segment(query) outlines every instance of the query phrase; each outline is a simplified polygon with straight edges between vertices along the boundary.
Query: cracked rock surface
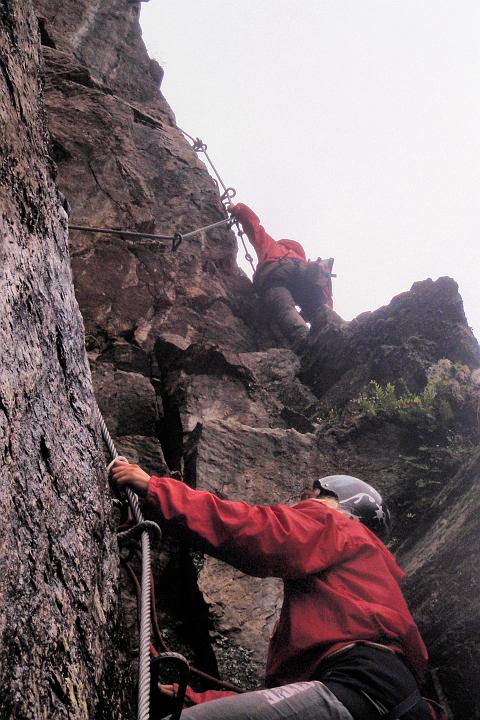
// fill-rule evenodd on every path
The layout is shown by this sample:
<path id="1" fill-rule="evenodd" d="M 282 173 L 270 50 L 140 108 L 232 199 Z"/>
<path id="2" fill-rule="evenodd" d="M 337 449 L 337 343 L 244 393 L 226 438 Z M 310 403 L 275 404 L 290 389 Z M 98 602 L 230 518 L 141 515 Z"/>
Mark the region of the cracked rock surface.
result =
<path id="1" fill-rule="evenodd" d="M 82 321 L 73 290 L 69 260 L 67 229 L 53 180 L 53 168 L 49 155 L 39 73 L 40 55 L 36 20 L 29 3 L 6 3 L 0 13 L 0 75 L 2 140 L 0 147 L 0 509 L 2 521 L 0 525 L 0 718 L 23 720 L 50 718 L 124 718 L 129 717 L 131 688 L 122 668 L 122 655 L 125 645 L 119 622 L 117 553 L 110 520 L 111 510 L 98 435 L 94 399 L 84 345 Z M 110 647 L 117 647 L 119 679 L 111 673 Z"/>
<path id="2" fill-rule="evenodd" d="M 480 718 L 480 696 L 474 678 L 479 669 L 480 615 L 475 590 L 479 569 L 474 540 L 479 531 L 476 493 L 480 364 L 478 344 L 467 325 L 457 285 L 449 278 L 421 281 L 384 307 L 344 325 L 312 329 L 307 350 L 300 358 L 271 335 L 250 282 L 236 265 L 236 242 L 229 230 L 217 229 L 184 241 L 175 254 L 165 242 L 70 231 L 69 245 L 75 292 L 84 320 L 85 338 L 96 397 L 120 452 L 155 474 L 174 474 L 195 487 L 254 503 L 290 502 L 316 477 L 341 471 L 370 480 L 387 496 L 395 518 L 391 546 L 410 573 L 407 589 L 413 611 L 431 648 L 436 692 L 445 695 L 456 717 Z M 13 87 L 20 87 L 22 103 L 10 101 L 11 143 L 2 149 L 13 169 L 15 153 L 32 170 L 24 187 L 25 171 L 2 176 L 2 221 L 7 223 L 2 303 L 6 310 L 0 321 L 5 358 L 0 413 L 9 491 L 1 495 L 7 527 L 19 524 L 18 538 L 29 538 L 36 526 L 40 551 L 30 558 L 29 573 L 47 573 L 40 616 L 54 667 L 50 681 L 39 655 L 22 667 L 26 644 L 38 639 L 37 615 L 20 629 L 10 615 L 1 630 L 26 677 L 19 681 L 3 663 L 2 675 L 21 718 L 38 700 L 27 690 L 28 667 L 40 667 L 39 717 L 102 718 L 98 697 L 108 697 L 109 718 L 124 711 L 124 682 L 134 673 L 115 663 L 117 690 L 113 690 L 107 638 L 120 650 L 117 627 L 117 556 L 113 549 L 108 493 L 101 467 L 101 443 L 92 414 L 93 400 L 83 346 L 83 329 L 73 297 L 67 259 L 66 238 L 44 148 L 44 128 L 36 123 L 38 39 L 31 14 L 15 2 L 26 59 L 23 76 L 14 52 L 7 67 Z M 138 24 L 139 3 L 122 0 L 35 0 L 43 55 L 44 92 L 50 138 L 50 153 L 58 168 L 57 184 L 72 205 L 71 223 L 163 234 L 189 230 L 223 218 L 216 185 L 175 124 L 174 115 L 159 90 L 163 72 L 146 54 Z M 167 538 L 155 556 L 158 614 L 168 643 L 202 668 L 252 688 L 261 683 L 268 637 L 281 601 L 281 587 L 276 580 L 258 581 Z M 122 582 L 123 627 L 135 648 L 135 605 L 128 581 Z M 76 630 L 65 639 L 58 628 L 57 583 L 61 589 L 62 612 Z M 25 468 L 30 468 L 29 483 L 42 504 L 24 503 Z M 22 600 L 21 612 L 39 608 L 32 589 Z M 17 599 L 10 568 L 0 592 Z M 71 574 L 59 581 L 58 553 Z M 24 307 L 23 321 L 14 325 L 8 317 Z M 19 541 L 5 533 L 8 548 Z M 22 123 L 20 107 L 32 125 Z M 84 495 L 92 508 L 85 514 Z"/>

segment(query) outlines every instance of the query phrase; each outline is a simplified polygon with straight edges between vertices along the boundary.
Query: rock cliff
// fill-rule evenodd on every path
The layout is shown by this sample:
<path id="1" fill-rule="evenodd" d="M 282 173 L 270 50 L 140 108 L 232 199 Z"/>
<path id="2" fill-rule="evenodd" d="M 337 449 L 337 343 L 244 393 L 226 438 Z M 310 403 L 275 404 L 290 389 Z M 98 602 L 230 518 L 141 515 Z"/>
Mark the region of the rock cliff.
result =
<path id="1" fill-rule="evenodd" d="M 54 183 L 54 168 L 48 153 L 46 124 L 41 95 L 40 50 L 36 18 L 29 3 L 4 3 L 0 11 L 0 120 L 2 130 L 0 184 L 1 239 L 0 244 L 0 542 L 0 718 L 128 717 L 131 693 L 126 672 L 116 681 L 112 672 L 110 648 L 116 645 L 120 659 L 124 644 L 118 616 L 118 555 L 110 521 L 110 502 L 106 491 L 103 452 L 99 443 L 94 400 L 85 349 L 83 325 L 73 289 L 69 259 L 67 226 Z"/>
<path id="2" fill-rule="evenodd" d="M 340 471 L 371 479 L 387 495 L 396 519 L 392 545 L 411 574 L 407 590 L 432 653 L 435 691 L 445 693 L 456 718 L 480 717 L 480 697 L 473 679 L 480 666 L 479 650 L 473 640 L 480 629 L 480 617 L 474 590 L 479 568 L 473 541 L 479 527 L 475 496 L 478 469 L 479 347 L 467 324 L 456 284 L 448 278 L 422 281 L 384 307 L 344 325 L 312 330 L 310 344 L 301 358 L 285 347 L 261 324 L 251 283 L 235 265 L 236 241 L 229 230 L 217 229 L 184 242 L 175 253 L 165 244 L 71 231 L 69 241 L 75 291 L 85 325 L 85 339 L 97 399 L 119 450 L 153 473 L 177 473 L 188 483 L 229 498 L 261 503 L 292 500 L 313 477 Z M 139 3 L 120 0 L 35 1 L 43 53 L 44 96 L 50 134 L 50 152 L 58 168 L 57 184 L 72 205 L 71 223 L 162 233 L 186 231 L 223 218 L 217 187 L 176 126 L 174 116 L 160 92 L 162 69 L 147 57 L 138 25 Z M 35 304 L 27 311 L 30 333 L 40 333 L 39 307 L 49 306 L 47 327 L 60 327 L 55 337 L 38 337 L 52 366 L 51 392 L 43 397 L 34 432 L 61 427 L 29 461 L 35 483 L 44 488 L 44 475 L 74 478 L 63 522 L 76 526 L 81 545 L 66 532 L 50 542 L 50 554 L 64 553 L 57 564 L 44 554 L 36 558 L 36 567 L 48 570 L 42 590 L 47 596 L 56 581 L 48 576 L 49 566 L 71 572 L 69 553 L 77 553 L 82 572 L 68 581 L 74 584 L 89 577 L 99 593 L 86 593 L 78 615 L 77 632 L 103 607 L 94 660 L 82 655 L 82 684 L 89 687 L 87 704 L 68 702 L 72 681 L 58 670 L 54 701 L 38 690 L 39 701 L 13 678 L 2 657 L 2 676 L 17 717 L 29 717 L 34 706 L 50 717 L 102 717 L 97 701 L 102 681 L 120 718 L 119 699 L 110 693 L 108 681 L 90 677 L 88 667 L 107 668 L 105 642 L 116 638 L 117 566 L 111 543 L 107 488 L 100 467 L 100 443 L 92 415 L 93 402 L 82 344 L 82 329 L 73 300 L 62 224 L 45 153 L 22 159 L 43 172 L 42 235 L 34 265 L 48 275 L 48 294 L 35 274 Z M 168 541 L 158 556 L 159 614 L 169 640 L 206 669 L 252 687 L 262 675 L 266 645 L 280 602 L 278 582 L 252 579 Z M 36 96 L 38 42 L 31 11 L 17 3 L 16 20 L 31 30 L 15 40 L 30 60 L 30 75 L 11 79 L 29 99 Z M 39 355 L 28 335 L 2 323 L 8 349 Z M 8 119 L 12 126 L 11 157 L 18 153 L 18 110 L 14 104 Z M 12 655 L 27 674 L 18 630 L 11 633 Z M 6 199 L 4 222 L 29 230 L 28 215 L 10 216 Z M 85 519 L 78 507 L 85 485 L 94 510 Z M 15 282 L 32 274 L 13 259 L 11 272 Z M 18 524 L 29 533 L 29 511 L 19 504 Z M 3 399 L 5 425 L 14 441 L 20 442 Z M 76 401 L 63 392 L 66 362 Z M 8 287 L 2 294 L 2 306 L 17 307 Z M 56 609 L 47 604 L 44 623 L 54 626 Z M 33 381 L 14 375 L 22 393 Z M 22 149 L 44 146 L 30 136 Z M 28 117 L 41 124 L 30 99 Z M 58 464 L 54 472 L 44 464 L 54 455 Z M 8 584 L 5 594 L 9 604 L 17 597 Z M 55 258 L 62 270 L 46 272 Z M 48 511 L 43 499 L 36 522 Z M 25 636 L 32 643 L 38 636 L 30 628 Z M 131 607 L 126 588 L 121 605 Z M 2 385 L 11 379 L 2 369 Z M 58 648 L 59 661 L 69 651 Z M 11 501 L 5 493 L 6 514 Z M 16 181 L 6 177 L 5 188 Z"/>

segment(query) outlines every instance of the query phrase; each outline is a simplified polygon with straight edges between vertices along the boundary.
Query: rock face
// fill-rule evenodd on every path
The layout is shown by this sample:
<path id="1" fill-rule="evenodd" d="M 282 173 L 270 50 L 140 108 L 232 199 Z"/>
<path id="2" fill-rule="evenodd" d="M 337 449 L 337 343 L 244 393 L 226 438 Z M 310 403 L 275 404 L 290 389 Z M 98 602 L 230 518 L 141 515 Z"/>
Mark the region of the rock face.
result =
<path id="1" fill-rule="evenodd" d="M 433 500 L 428 523 L 417 531 L 401 550 L 400 558 L 408 574 L 407 590 L 414 607 L 432 656 L 433 678 L 441 682 L 453 715 L 457 718 L 479 717 L 478 674 L 479 670 L 478 639 L 480 631 L 480 605 L 478 601 L 478 589 L 480 573 L 480 561 L 477 549 L 479 525 L 478 512 L 478 487 L 480 476 L 480 455 L 477 449 L 472 458 L 441 489 Z"/>
<path id="2" fill-rule="evenodd" d="M 0 260 L 0 515 L 0 594 L 2 611 L 0 621 L 0 718 L 18 718 L 129 717 L 131 687 L 126 687 L 124 677 L 114 684 L 108 648 L 114 643 L 121 653 L 123 645 L 118 622 L 118 560 L 109 520 L 110 510 L 94 412 L 95 404 L 84 346 L 82 322 L 73 291 L 68 253 L 66 219 L 61 213 L 48 152 L 39 73 L 40 52 L 36 19 L 30 3 L 4 3 L 0 12 L 1 78 L 0 120 L 2 127 L 0 190 L 1 233 Z"/>
<path id="3" fill-rule="evenodd" d="M 175 254 L 166 243 L 70 232 L 70 250 L 76 295 L 82 311 L 96 396 L 119 450 L 154 474 L 175 473 L 192 486 L 211 490 L 223 497 L 261 503 L 293 500 L 314 477 L 342 471 L 372 480 L 386 495 L 396 516 L 392 546 L 413 574 L 407 590 L 426 638 L 430 641 L 437 690 L 445 693 L 456 717 L 466 717 L 462 678 L 473 678 L 480 667 L 480 652 L 471 639 L 477 636 L 480 620 L 473 590 L 465 603 L 465 588 L 471 588 L 476 579 L 472 537 L 479 531 L 474 490 L 478 469 L 471 457 L 478 442 L 479 350 L 466 322 L 456 284 L 448 278 L 419 283 L 384 307 L 344 325 L 312 329 L 310 346 L 301 359 L 278 342 L 263 325 L 251 283 L 235 265 L 236 243 L 230 231 L 220 228 L 184 241 Z M 190 230 L 222 219 L 223 211 L 215 185 L 175 125 L 174 116 L 158 89 L 163 72 L 146 54 L 138 25 L 139 3 L 124 0 L 36 1 L 44 60 L 45 94 L 52 153 L 58 167 L 58 185 L 72 205 L 71 223 L 163 234 Z M 158 611 L 169 642 L 205 669 L 251 687 L 261 682 L 267 639 L 281 601 L 279 583 L 248 578 L 226 566 L 167 540 L 157 558 Z M 71 350 L 79 417 L 57 388 L 63 386 L 63 371 L 56 368 L 49 412 L 63 421 L 60 434 L 49 443 L 83 435 L 69 421 L 91 430 L 61 467 L 88 487 L 94 509 L 104 505 L 98 454 L 99 441 L 91 417 L 92 402 L 75 308 L 67 314 L 70 330 L 60 328 L 63 347 Z M 87 517 L 71 502 L 77 533 L 101 545 L 90 556 L 109 558 L 98 593 L 107 618 L 94 646 L 97 668 L 105 667 L 102 642 L 111 632 L 115 609 L 115 562 L 110 554 L 110 524 Z M 94 704 L 103 682 L 87 677 L 90 660 L 81 668 L 92 687 L 90 716 L 82 704 L 71 705 L 68 717 L 102 717 Z M 46 257 L 67 256 L 55 232 L 45 228 L 40 265 L 45 271 Z M 69 274 L 48 276 L 52 295 L 61 288 L 72 307 Z M 469 717 L 479 717 L 480 697 L 472 680 Z M 49 218 L 59 216 L 51 198 L 45 206 Z M 78 549 L 70 535 L 64 541 L 64 553 Z M 49 355 L 49 362 L 69 356 L 65 348 Z M 91 587 L 97 582 L 98 562 L 90 565 Z M 19 523 L 29 531 L 28 512 L 22 509 Z M 84 602 L 97 608 L 96 594 L 86 594 Z M 63 717 L 60 710 L 46 705 L 51 717 Z M 57 610 L 48 607 L 50 624 Z M 48 301 L 49 314 L 59 305 Z M 131 607 L 125 589 L 123 606 Z"/>
<path id="4" fill-rule="evenodd" d="M 192 230 L 224 218 L 216 186 L 175 125 L 173 115 L 157 89 L 161 74 L 157 64 L 149 59 L 142 44 L 138 22 L 139 4 L 117 0 L 61 4 L 40 0 L 36 5 L 50 47 L 44 47 L 46 99 L 54 155 L 59 165 L 59 184 L 73 206 L 72 223 L 164 234 Z M 240 319 L 250 311 L 253 298 L 250 285 L 235 263 L 236 245 L 233 234 L 221 229 L 186 240 L 175 254 L 156 240 L 134 241 L 72 232 L 70 240 L 75 285 L 85 321 L 88 347 L 100 350 L 114 338 L 123 337 L 145 349 L 151 349 L 158 336 L 170 332 L 190 342 L 208 338 L 236 352 L 254 347 L 254 335 Z"/>

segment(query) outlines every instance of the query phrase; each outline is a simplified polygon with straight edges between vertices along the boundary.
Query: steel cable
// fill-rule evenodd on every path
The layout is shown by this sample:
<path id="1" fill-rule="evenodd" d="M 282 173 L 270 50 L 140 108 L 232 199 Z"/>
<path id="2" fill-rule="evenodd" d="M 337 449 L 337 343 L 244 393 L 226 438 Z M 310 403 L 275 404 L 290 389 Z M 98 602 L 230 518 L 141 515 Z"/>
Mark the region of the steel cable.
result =
<path id="1" fill-rule="evenodd" d="M 138 691 L 137 720 L 149 720 L 150 710 L 150 648 L 151 630 L 150 607 L 150 578 L 151 568 L 150 539 L 147 531 L 143 531 L 141 537 L 142 561 L 141 596 L 139 643 L 139 674 Z M 102 434 L 113 460 L 119 456 L 102 415 L 97 405 L 97 413 Z M 127 486 L 126 493 L 132 512 L 137 523 L 143 523 L 144 519 L 140 508 L 138 496 Z"/>
<path id="2" fill-rule="evenodd" d="M 103 228 L 88 226 L 69 224 L 69 229 L 92 233 L 102 233 L 116 236 L 141 238 L 164 240 L 172 240 L 173 235 L 165 235 L 131 231 L 119 229 L 107 228 Z"/>
<path id="3" fill-rule="evenodd" d="M 69 229 L 92 233 L 100 233 L 129 238 L 141 238 L 165 240 L 173 241 L 177 238 L 180 238 L 180 242 L 173 248 L 176 249 L 182 240 L 188 238 L 192 237 L 201 232 L 207 231 L 213 228 L 228 224 L 232 221 L 228 218 L 195 229 L 184 234 L 176 233 L 169 235 L 156 234 L 117 229 L 95 227 L 69 224 Z"/>
<path id="4" fill-rule="evenodd" d="M 150 580 L 151 604 L 153 628 L 153 633 L 160 646 L 163 653 L 172 653 L 171 648 L 167 645 L 160 629 L 156 607 L 154 579 L 151 573 Z M 226 680 L 221 679 L 204 672 L 193 666 L 190 666 L 190 673 L 220 688 L 226 689 L 240 694 L 248 691 Z M 137 600 L 137 608 L 140 607 L 141 590 L 140 583 L 132 566 L 128 559 L 123 559 L 122 563 L 125 567 L 131 579 L 135 589 Z M 160 655 L 152 643 L 151 646 L 151 652 L 154 657 Z"/>
<path id="5" fill-rule="evenodd" d="M 235 188 L 227 187 L 210 157 L 207 151 L 207 145 L 199 138 L 195 138 L 178 126 L 176 127 L 193 143 L 192 148 L 197 154 L 202 152 L 215 175 L 224 192 L 221 197 L 222 201 L 227 201 L 229 202 L 235 197 L 236 193 Z M 254 273 L 255 269 L 253 262 L 253 258 L 250 254 L 246 245 L 243 232 L 237 220 L 231 220 L 233 226 L 234 224 L 243 246 L 245 254 L 245 258 L 249 263 Z"/>

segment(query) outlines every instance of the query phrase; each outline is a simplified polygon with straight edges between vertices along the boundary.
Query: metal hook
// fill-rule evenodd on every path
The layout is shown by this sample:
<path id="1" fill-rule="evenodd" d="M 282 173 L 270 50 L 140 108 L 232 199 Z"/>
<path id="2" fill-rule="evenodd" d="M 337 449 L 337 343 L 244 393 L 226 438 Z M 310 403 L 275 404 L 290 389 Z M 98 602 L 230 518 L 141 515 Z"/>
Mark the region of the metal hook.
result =
<path id="1" fill-rule="evenodd" d="M 160 663 L 169 661 L 176 666 L 179 674 L 179 686 L 176 698 L 175 708 L 169 720 L 179 720 L 183 708 L 183 704 L 187 686 L 190 669 L 189 664 L 185 657 L 178 653 L 170 652 L 159 653 L 157 657 L 151 660 L 152 682 L 158 682 L 158 667 Z"/>
<path id="2" fill-rule="evenodd" d="M 228 201 L 229 203 L 236 195 L 236 190 L 232 187 L 228 187 L 221 196 L 221 201 L 224 202 Z"/>
<path id="3" fill-rule="evenodd" d="M 174 235 L 172 239 L 172 252 L 175 252 L 183 241 L 183 237 L 181 233 L 177 231 Z"/>

